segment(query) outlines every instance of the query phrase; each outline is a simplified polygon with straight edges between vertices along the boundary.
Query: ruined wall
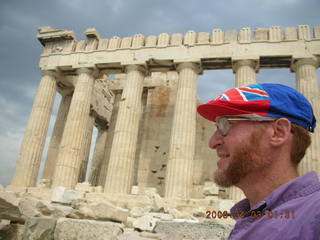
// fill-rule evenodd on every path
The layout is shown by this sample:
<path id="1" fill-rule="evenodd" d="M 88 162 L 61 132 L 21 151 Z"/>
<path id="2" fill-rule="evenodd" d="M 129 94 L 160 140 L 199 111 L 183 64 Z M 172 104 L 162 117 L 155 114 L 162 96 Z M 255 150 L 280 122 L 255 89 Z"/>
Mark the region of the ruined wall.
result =
<path id="1" fill-rule="evenodd" d="M 171 131 L 177 86 L 178 74 L 174 71 L 170 71 L 166 73 L 154 72 L 150 76 L 145 78 L 145 86 L 153 86 L 151 87 L 145 87 L 142 96 L 142 116 L 140 122 L 135 164 L 134 185 L 141 187 L 149 187 L 156 188 L 160 195 L 164 195 L 165 177 L 169 150 Z M 202 197 L 201 190 L 205 181 L 212 181 L 212 174 L 216 166 L 216 153 L 208 148 L 208 142 L 214 129 L 212 124 L 199 116 L 197 116 L 196 145 L 193 174 L 193 182 L 194 186 L 193 197 Z M 110 152 L 111 149 L 115 123 L 117 119 L 118 105 L 121 100 L 121 89 L 126 80 L 126 74 L 117 74 L 114 80 L 110 80 L 110 88 L 114 90 L 115 98 L 113 110 L 110 122 L 108 128 L 108 136 L 105 148 L 105 153 L 104 162 L 101 167 L 97 185 L 104 186 Z"/>

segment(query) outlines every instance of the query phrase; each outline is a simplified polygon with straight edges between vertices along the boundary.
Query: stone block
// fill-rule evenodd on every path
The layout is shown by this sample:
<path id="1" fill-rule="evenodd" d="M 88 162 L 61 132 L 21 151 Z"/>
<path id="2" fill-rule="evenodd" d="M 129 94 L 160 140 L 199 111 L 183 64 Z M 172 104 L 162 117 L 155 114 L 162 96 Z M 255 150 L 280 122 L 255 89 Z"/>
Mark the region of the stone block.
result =
<path id="1" fill-rule="evenodd" d="M 98 202 L 96 203 L 91 203 L 86 205 L 80 206 L 79 211 L 79 213 L 86 217 L 86 218 L 98 220 L 110 220 L 118 222 L 126 222 L 127 218 L 129 215 L 129 211 L 126 209 L 114 206 L 114 205 L 108 202 Z"/>
<path id="2" fill-rule="evenodd" d="M 5 219 L 15 221 L 23 222 L 25 218 L 22 215 L 19 209 L 19 203 L 20 199 L 18 199 L 14 193 L 8 192 L 0 192 L 0 219 Z"/>
<path id="3" fill-rule="evenodd" d="M 148 232 L 140 232 L 139 236 L 140 236 L 147 239 L 159 239 L 161 236 L 162 235 L 154 233 Z"/>
<path id="4" fill-rule="evenodd" d="M 255 40 L 258 41 L 266 41 L 268 40 L 269 30 L 268 28 L 257 28 L 255 31 Z"/>
<path id="5" fill-rule="evenodd" d="M 39 201 L 36 206 L 37 210 L 43 215 L 46 216 L 51 216 L 56 218 L 63 217 L 67 216 L 68 215 L 72 212 L 73 208 L 68 206 L 57 205 L 46 203 L 48 202 Z"/>
<path id="6" fill-rule="evenodd" d="M 157 43 L 157 36 L 151 35 L 153 36 L 149 36 L 146 38 L 146 42 L 145 47 L 155 47 Z"/>
<path id="7" fill-rule="evenodd" d="M 81 183 L 77 183 L 75 187 L 76 192 L 77 191 L 84 192 L 93 192 L 93 190 L 91 184 L 88 182 L 85 182 Z"/>
<path id="8" fill-rule="evenodd" d="M 54 188 L 51 200 L 53 202 L 65 204 L 71 204 L 72 201 L 76 199 L 76 191 L 72 190 L 69 190 L 63 187 L 58 187 Z"/>
<path id="9" fill-rule="evenodd" d="M 1 229 L 5 228 L 6 226 L 10 224 L 10 220 L 0 220 L 0 231 L 1 233 Z"/>
<path id="10" fill-rule="evenodd" d="M 171 214 L 161 213 L 148 213 L 148 215 L 152 216 L 152 217 L 160 219 L 162 221 L 171 221 L 173 220 L 173 216 Z"/>
<path id="11" fill-rule="evenodd" d="M 126 227 L 131 228 L 133 228 L 133 222 L 137 219 L 133 217 L 128 217 L 126 222 L 124 223 Z"/>
<path id="12" fill-rule="evenodd" d="M 25 187 L 19 187 L 11 185 L 10 185 L 8 186 L 7 186 L 5 190 L 8 192 L 22 193 L 26 193 L 27 192 L 27 188 Z"/>
<path id="13" fill-rule="evenodd" d="M 27 220 L 25 225 L 26 227 L 23 236 L 23 240 L 36 239 L 40 239 L 53 240 L 54 232 L 57 219 L 48 217 L 42 217 L 38 218 L 36 217 L 32 217 Z"/>
<path id="14" fill-rule="evenodd" d="M 139 187 L 137 186 L 132 186 L 131 193 L 133 195 L 138 195 L 139 193 Z"/>
<path id="15" fill-rule="evenodd" d="M 236 30 L 227 30 L 225 33 L 225 41 L 228 42 L 233 42 L 237 41 L 238 34 Z"/>
<path id="16" fill-rule="evenodd" d="M 97 187 L 93 187 L 93 192 L 98 193 L 103 193 L 103 189 L 102 186 L 95 186 Z"/>
<path id="17" fill-rule="evenodd" d="M 159 221 L 154 229 L 154 233 L 163 234 L 167 237 L 171 236 L 175 234 L 184 236 L 183 240 L 184 239 L 207 239 L 214 240 L 227 239 L 232 227 L 231 225 L 224 225 L 213 222 L 196 223 L 182 222 L 163 222 Z M 181 238 L 174 238 L 177 239 L 183 239 Z M 162 238 L 165 239 L 170 239 L 168 238 Z"/>
<path id="18" fill-rule="evenodd" d="M 204 218 L 205 216 L 206 211 L 205 208 L 201 207 L 197 209 L 193 212 L 193 216 L 199 218 Z"/>
<path id="19" fill-rule="evenodd" d="M 23 234 L 25 229 L 25 225 L 17 224 L 10 224 L 0 229 L 0 240 L 22 240 L 23 238 Z"/>
<path id="20" fill-rule="evenodd" d="M 153 197 L 153 203 L 151 207 L 152 211 L 158 212 L 163 211 L 164 211 L 165 206 L 165 202 L 163 198 L 161 198 L 158 194 L 154 194 Z"/>
<path id="21" fill-rule="evenodd" d="M 38 199 L 49 200 L 51 199 L 52 193 L 53 192 L 52 189 L 44 187 L 29 187 L 31 188 L 27 188 L 27 195 Z"/>
<path id="22" fill-rule="evenodd" d="M 156 222 L 160 220 L 148 215 L 147 215 L 139 218 L 134 221 L 133 222 L 133 227 L 143 231 L 153 231 L 154 227 L 156 226 Z"/>
<path id="23" fill-rule="evenodd" d="M 132 217 L 136 217 L 134 218 L 140 217 L 147 214 L 149 211 L 150 213 L 150 208 L 149 208 L 133 207 L 130 212 L 130 216 Z"/>
<path id="24" fill-rule="evenodd" d="M 37 217 L 41 216 L 41 213 L 38 211 L 36 205 L 40 201 L 32 198 L 24 198 L 22 199 L 21 199 L 18 206 L 21 213 L 23 215 L 27 218 L 33 217 Z"/>
<path id="25" fill-rule="evenodd" d="M 50 188 L 51 184 L 51 180 L 49 179 L 42 179 L 35 185 L 39 188 Z"/>
<path id="26" fill-rule="evenodd" d="M 287 40 L 297 40 L 298 36 L 297 29 L 296 27 L 289 27 L 285 29 L 284 35 L 284 39 Z"/>
<path id="27" fill-rule="evenodd" d="M 223 211 L 221 212 L 225 211 L 230 212 L 230 210 L 234 205 L 236 202 L 237 201 L 229 200 L 220 200 L 218 203 L 218 210 Z"/>
<path id="28" fill-rule="evenodd" d="M 204 185 L 203 190 L 203 194 L 206 196 L 211 196 L 209 195 L 218 196 L 219 192 L 219 187 L 213 182 L 205 182 Z"/>
<path id="29" fill-rule="evenodd" d="M 174 208 L 169 208 L 168 211 L 168 213 L 174 217 L 176 219 L 194 219 L 193 216 L 188 213 L 180 211 Z"/>
<path id="30" fill-rule="evenodd" d="M 94 239 L 97 240 L 113 240 L 123 232 L 122 225 L 115 223 L 90 220 L 81 220 L 75 219 L 61 218 L 58 219 L 54 233 L 54 239 L 75 240 L 73 239 L 82 240 Z"/>

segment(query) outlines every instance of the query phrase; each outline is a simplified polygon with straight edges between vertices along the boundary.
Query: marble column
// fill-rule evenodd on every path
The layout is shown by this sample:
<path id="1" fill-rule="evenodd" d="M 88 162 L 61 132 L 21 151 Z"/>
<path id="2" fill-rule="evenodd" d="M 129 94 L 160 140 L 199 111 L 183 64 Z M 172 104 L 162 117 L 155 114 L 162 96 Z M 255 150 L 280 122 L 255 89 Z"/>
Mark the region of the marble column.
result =
<path id="1" fill-rule="evenodd" d="M 137 144 L 139 124 L 141 115 L 142 104 L 141 103 L 144 75 L 144 68 L 137 65 L 126 65 L 127 78 L 119 105 L 118 115 L 114 133 L 108 168 L 104 190 L 107 193 L 113 194 L 114 193 L 126 194 L 130 193 L 133 181 L 135 156 Z"/>
<path id="2" fill-rule="evenodd" d="M 31 187 L 35 186 L 41 160 L 41 157 L 43 150 L 47 133 L 56 91 L 56 82 L 54 72 L 50 71 L 44 71 L 33 105 L 23 140 L 21 146 L 20 152 L 11 186 L 20 187 Z"/>
<path id="3" fill-rule="evenodd" d="M 256 73 L 257 61 L 253 60 L 237 60 L 233 62 L 233 70 L 236 76 L 236 87 L 240 87 L 245 85 L 256 84 Z"/>
<path id="4" fill-rule="evenodd" d="M 44 179 L 48 180 L 51 185 L 57 160 L 57 157 L 62 136 L 70 105 L 72 97 L 72 93 L 67 95 L 63 95 L 60 104 L 55 124 L 51 138 L 48 151 L 42 179 Z"/>
<path id="5" fill-rule="evenodd" d="M 80 169 L 78 182 L 83 182 L 86 180 L 86 176 L 89 158 L 91 146 L 92 136 L 94 126 L 95 118 L 92 114 L 90 114 L 83 120 L 87 121 L 87 124 L 86 129 L 87 129 L 84 146 L 82 149 L 82 153 L 81 155 L 82 157 Z"/>
<path id="6" fill-rule="evenodd" d="M 296 73 L 296 82 L 297 90 L 303 94 L 311 103 L 313 107 L 315 117 L 319 122 L 320 118 L 320 92 L 317 79 L 317 74 L 316 70 L 319 65 L 318 61 L 314 58 L 305 58 L 296 60 L 293 66 L 293 69 Z M 316 131 L 310 135 L 312 140 L 311 145 L 308 149 L 304 158 L 299 165 L 299 170 L 300 176 L 310 171 L 316 171 L 320 174 L 320 158 L 319 160 L 320 152 L 320 130 L 318 125 L 315 130 Z"/>
<path id="7" fill-rule="evenodd" d="M 57 163 L 53 181 L 52 187 L 62 186 L 70 189 L 74 188 L 75 184 L 78 182 L 83 150 L 85 146 L 85 140 L 88 130 L 88 126 L 87 122 L 83 120 L 83 116 L 88 116 L 90 111 L 90 107 L 94 84 L 94 77 L 91 70 L 87 68 L 81 68 L 77 70 L 78 77 L 72 99 L 65 127 L 60 145 Z"/>
<path id="8" fill-rule="evenodd" d="M 255 60 L 247 60 L 243 59 L 245 60 L 237 60 L 233 62 L 233 70 L 235 74 L 236 80 L 236 87 L 239 87 L 252 84 L 256 84 L 257 61 Z M 228 189 L 229 197 L 231 199 L 236 200 L 240 200 L 244 198 L 245 197 L 242 191 L 238 188 L 234 186 L 233 186 Z"/>
<path id="9" fill-rule="evenodd" d="M 186 199 L 190 198 L 192 187 L 192 173 L 195 150 L 196 124 L 196 106 L 197 84 L 197 79 L 199 71 L 198 65 L 194 63 L 180 63 L 177 68 L 179 75 L 176 100 L 170 142 L 168 162 L 165 183 L 165 197 L 172 199 Z"/>
<path id="10" fill-rule="evenodd" d="M 97 135 L 95 148 L 92 160 L 91 170 L 89 180 L 92 186 L 97 186 L 98 184 L 98 176 L 99 176 L 103 160 L 104 160 L 105 147 L 107 138 L 107 130 L 105 127 L 99 126 L 98 127 L 98 135 Z"/>

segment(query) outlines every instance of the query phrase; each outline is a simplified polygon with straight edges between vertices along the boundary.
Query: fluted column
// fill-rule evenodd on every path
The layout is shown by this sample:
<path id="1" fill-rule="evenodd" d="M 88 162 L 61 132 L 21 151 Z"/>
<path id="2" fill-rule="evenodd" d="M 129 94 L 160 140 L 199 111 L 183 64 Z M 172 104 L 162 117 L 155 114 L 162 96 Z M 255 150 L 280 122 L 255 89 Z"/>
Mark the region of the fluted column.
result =
<path id="1" fill-rule="evenodd" d="M 82 157 L 81 154 L 85 144 L 85 139 L 87 131 L 87 122 L 83 120 L 83 117 L 89 115 L 94 82 L 94 78 L 92 74 L 92 71 L 86 68 L 82 68 L 77 71 L 79 75 L 77 80 L 68 115 L 59 150 L 58 158 L 55 172 L 52 186 L 54 187 L 61 186 L 72 189 L 78 181 Z"/>
<path id="2" fill-rule="evenodd" d="M 51 114 L 56 92 L 56 84 L 54 72 L 50 71 L 44 71 L 33 105 L 23 140 L 21 145 L 20 154 L 18 159 L 14 176 L 11 185 L 19 187 L 31 187 L 35 185 L 39 170 L 39 167 L 44 146 Z"/>
<path id="3" fill-rule="evenodd" d="M 127 79 L 125 84 L 120 102 L 117 120 L 114 133 L 107 174 L 104 191 L 107 193 L 130 193 L 133 181 L 134 165 L 139 123 L 141 115 L 141 103 L 144 75 L 144 70 L 141 66 L 135 65 L 129 65 L 126 67 L 127 75 Z"/>
<path id="4" fill-rule="evenodd" d="M 174 110 L 174 114 L 171 135 L 168 163 L 166 175 L 165 192 L 165 197 L 173 199 L 176 198 L 185 199 L 189 198 L 192 188 L 192 173 L 195 150 L 196 124 L 196 105 L 197 83 L 197 79 L 199 68 L 197 64 L 191 63 L 182 63 L 178 65 L 177 71 L 179 72 L 176 101 Z"/>
<path id="5" fill-rule="evenodd" d="M 104 127 L 98 126 L 98 134 L 97 136 L 95 148 L 92 161 L 91 170 L 90 174 L 89 181 L 93 186 L 96 186 L 98 183 L 98 178 L 103 160 L 104 159 L 105 147 L 106 142 L 107 138 L 107 129 Z"/>
<path id="6" fill-rule="evenodd" d="M 237 60 L 233 61 L 233 70 L 235 74 L 236 82 L 236 87 L 239 87 L 252 84 L 256 84 L 256 80 L 257 64 L 258 64 L 257 60 L 249 60 L 245 59 L 243 60 Z M 245 197 L 244 196 L 243 192 L 238 188 L 233 186 L 231 187 L 230 187 L 228 191 L 229 193 L 229 198 L 235 200 L 240 200 Z"/>
<path id="7" fill-rule="evenodd" d="M 44 168 L 43 176 L 42 178 L 50 181 L 51 184 L 52 180 L 54 174 L 55 166 L 56 168 L 57 157 L 62 136 L 69 109 L 72 97 L 72 93 L 68 95 L 63 95 L 60 104 L 55 124 L 50 142 L 46 161 Z"/>
<path id="8" fill-rule="evenodd" d="M 319 122 L 320 118 L 320 93 L 318 84 L 317 79 L 317 74 L 316 70 L 319 65 L 318 61 L 313 58 L 304 58 L 296 61 L 293 66 L 293 70 L 296 72 L 296 82 L 297 90 L 303 94 L 311 103 L 313 107 L 315 117 Z M 304 158 L 299 165 L 299 173 L 302 175 L 310 171 L 316 171 L 320 174 L 320 166 L 319 162 L 320 150 L 320 130 L 318 125 L 314 133 L 311 134 L 311 138 L 312 140 L 311 145 L 308 149 Z"/>
<path id="9" fill-rule="evenodd" d="M 92 136 L 94 125 L 95 118 L 93 115 L 89 114 L 86 118 L 85 116 L 83 120 L 87 122 L 86 128 L 87 130 L 85 138 L 84 147 L 82 148 L 82 152 L 81 154 L 82 158 L 81 163 L 78 182 L 83 182 L 86 180 L 86 176 L 89 158 L 91 146 Z"/>
<path id="10" fill-rule="evenodd" d="M 236 87 L 240 87 L 245 85 L 256 84 L 256 73 L 257 61 L 253 60 L 237 60 L 233 62 L 233 70 L 236 76 Z"/>

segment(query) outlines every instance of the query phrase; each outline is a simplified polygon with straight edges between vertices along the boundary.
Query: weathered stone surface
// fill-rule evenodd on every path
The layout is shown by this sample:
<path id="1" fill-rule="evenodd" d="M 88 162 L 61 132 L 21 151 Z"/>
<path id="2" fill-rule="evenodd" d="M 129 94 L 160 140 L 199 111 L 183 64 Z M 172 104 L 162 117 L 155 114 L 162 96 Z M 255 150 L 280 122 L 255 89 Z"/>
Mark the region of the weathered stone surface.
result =
<path id="1" fill-rule="evenodd" d="M 139 236 L 150 239 L 159 239 L 161 236 L 162 235 L 154 233 L 148 232 L 140 232 Z"/>
<path id="2" fill-rule="evenodd" d="M 27 193 L 24 195 L 26 196 L 38 199 L 47 200 L 51 199 L 52 193 L 53 193 L 52 189 L 44 187 L 31 187 L 27 188 Z"/>
<path id="3" fill-rule="evenodd" d="M 214 196 L 218 196 L 219 192 L 219 187 L 213 182 L 205 182 L 203 189 L 203 193 L 205 196 L 209 196 L 213 195 Z"/>
<path id="4" fill-rule="evenodd" d="M 232 226 L 219 224 L 214 222 L 195 223 L 191 223 L 183 222 L 182 223 L 176 222 L 162 222 L 158 221 L 153 232 L 158 233 L 166 234 L 167 237 L 171 236 L 174 234 L 181 234 L 183 237 L 183 239 L 196 239 L 194 240 L 205 239 L 216 240 L 227 239 L 228 235 L 232 228 Z M 173 239 L 171 238 L 162 238 L 165 239 Z M 174 239 L 179 239 L 178 237 Z"/>
<path id="5" fill-rule="evenodd" d="M 53 240 L 54 232 L 57 219 L 53 218 L 45 217 L 36 218 L 38 217 L 32 217 L 27 220 L 25 225 L 26 227 L 23 236 L 23 240 L 36 239 L 34 240 L 42 239 L 49 240 Z"/>
<path id="6" fill-rule="evenodd" d="M 147 214 L 153 217 L 156 218 L 157 218 L 163 221 L 171 221 L 173 220 L 173 216 L 169 214 L 163 213 L 151 213 Z"/>
<path id="7" fill-rule="evenodd" d="M 150 208 L 149 208 L 133 207 L 130 212 L 130 216 L 132 217 L 136 217 L 134 218 L 140 217 L 147 214 L 149 211 L 150 213 Z"/>
<path id="8" fill-rule="evenodd" d="M 127 218 L 129 215 L 129 211 L 125 209 L 118 207 L 117 207 L 112 204 L 108 202 L 98 202 L 96 203 L 91 203 L 86 205 L 80 206 L 79 211 L 79 213 L 83 215 L 85 217 L 90 219 L 101 220 L 110 220 L 118 222 L 126 222 Z"/>
<path id="9" fill-rule="evenodd" d="M 22 199 L 21 199 L 18 206 L 21 213 L 23 215 L 27 218 L 33 217 L 37 217 L 41 216 L 41 214 L 37 209 L 37 204 L 39 201 L 35 199 L 29 198 L 24 198 Z"/>
<path id="10" fill-rule="evenodd" d="M 0 230 L 6 226 L 10 224 L 10 220 L 0 220 Z"/>
<path id="11" fill-rule="evenodd" d="M 66 204 L 71 204 L 71 203 L 76 197 L 76 192 L 72 190 L 69 190 L 64 187 L 55 187 L 53 191 L 52 197 L 51 200 L 53 202 L 61 203 Z"/>
<path id="12" fill-rule="evenodd" d="M 25 226 L 20 224 L 9 224 L 11 225 L 7 225 L 1 229 L 0 230 L 0 240 L 21 240 L 25 229 Z"/>
<path id="13" fill-rule="evenodd" d="M 137 219 L 133 222 L 133 227 L 143 231 L 153 231 L 153 230 L 156 225 L 156 222 L 160 219 L 153 218 L 152 216 L 148 215 L 141 217 Z"/>
<path id="14" fill-rule="evenodd" d="M 37 210 L 43 215 L 46 216 L 50 216 L 58 218 L 60 217 L 64 217 L 71 213 L 73 210 L 74 209 L 68 206 L 65 206 L 53 204 L 49 204 L 49 203 L 43 201 L 39 201 L 36 206 Z"/>
<path id="15" fill-rule="evenodd" d="M 85 182 L 81 183 L 77 183 L 75 187 L 76 192 L 77 191 L 86 192 L 92 192 L 94 191 L 90 183 L 88 182 Z"/>
<path id="16" fill-rule="evenodd" d="M 191 214 L 184 212 L 182 212 L 174 208 L 169 208 L 168 211 L 168 213 L 172 215 L 175 219 L 194 219 L 194 218 Z"/>
<path id="17" fill-rule="evenodd" d="M 204 208 L 200 207 L 201 208 L 195 209 L 197 210 L 193 212 L 193 216 L 195 217 L 199 217 L 202 218 L 203 217 L 204 219 L 206 210 Z"/>
<path id="18" fill-rule="evenodd" d="M 125 228 L 124 231 L 124 233 L 117 237 L 117 240 L 150 240 L 155 238 L 146 237 L 142 232 L 135 231 L 134 229 L 130 228 Z"/>
<path id="19" fill-rule="evenodd" d="M 61 218 L 57 221 L 54 235 L 54 239 L 72 240 L 78 239 L 76 240 L 86 240 L 90 239 L 101 240 L 113 240 L 117 239 L 116 236 L 119 236 L 123 232 L 122 225 L 115 223 L 109 222 L 105 222 L 90 220 L 83 220 L 73 219 Z"/>
<path id="20" fill-rule="evenodd" d="M 152 210 L 156 212 L 164 211 L 165 203 L 163 199 L 164 198 L 161 198 L 158 194 L 154 194 L 153 197 L 153 199 Z"/>
<path id="21" fill-rule="evenodd" d="M 0 192 L 6 191 L 5 190 L 5 189 L 0 183 Z"/>
<path id="22" fill-rule="evenodd" d="M 18 207 L 20 199 L 18 199 L 14 193 L 6 192 L 0 192 L 0 219 L 5 219 L 15 221 L 23 222 L 25 218 L 24 218 L 20 212 L 19 207 Z"/>

